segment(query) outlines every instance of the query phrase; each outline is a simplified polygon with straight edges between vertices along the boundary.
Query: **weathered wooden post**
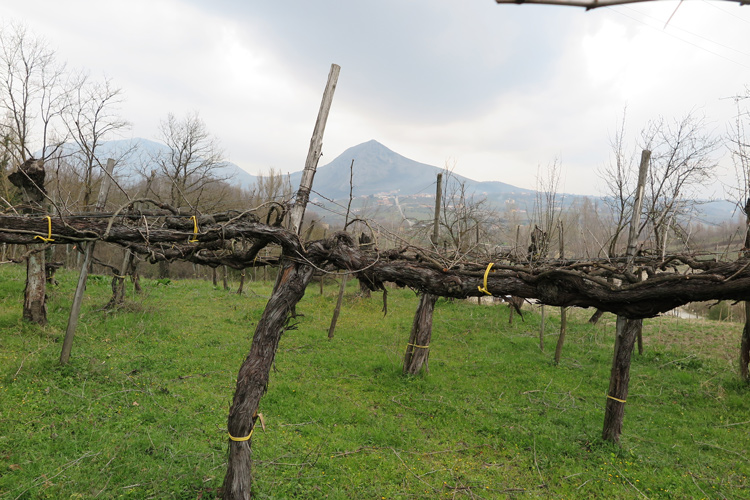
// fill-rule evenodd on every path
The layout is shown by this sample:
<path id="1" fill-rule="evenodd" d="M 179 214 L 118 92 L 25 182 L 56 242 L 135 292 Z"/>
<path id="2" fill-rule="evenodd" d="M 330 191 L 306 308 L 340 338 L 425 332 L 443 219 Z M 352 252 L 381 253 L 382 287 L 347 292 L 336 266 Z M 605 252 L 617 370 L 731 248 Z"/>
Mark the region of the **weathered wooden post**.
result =
<path id="1" fill-rule="evenodd" d="M 559 364 L 566 334 L 567 324 L 567 307 L 560 307 L 560 330 L 554 357 L 555 364 Z M 560 260 L 564 260 L 564 234 L 562 221 L 559 221 L 559 256 Z"/>
<path id="2" fill-rule="evenodd" d="M 268 386 L 269 374 L 280 338 L 289 315 L 297 303 L 303 296 L 306 288 L 313 275 L 314 268 L 295 259 L 300 249 L 298 242 L 287 242 L 283 246 L 279 270 L 272 294 L 256 327 L 250 351 L 240 369 L 231 408 L 229 412 L 227 426 L 229 441 L 229 454 L 226 474 L 222 488 L 222 499 L 227 500 L 246 500 L 250 498 L 252 481 L 251 460 L 251 440 L 260 401 Z M 307 159 L 295 205 L 292 209 L 291 225 L 298 235 L 301 227 L 322 145 L 322 138 L 340 70 L 338 65 L 332 64 L 331 69 L 311 141 Z"/>
<path id="3" fill-rule="evenodd" d="M 602 436 L 604 440 L 618 443 L 622 429 L 625 404 L 627 399 L 630 374 L 631 357 L 638 332 L 642 327 L 642 319 L 631 320 L 618 315 L 617 320 L 615 345 L 611 371 L 610 383 L 606 399 L 604 424 Z M 637 238 L 640 231 L 640 219 L 646 180 L 651 152 L 644 149 L 641 159 L 636 196 L 634 202 L 633 210 L 626 253 L 627 259 L 626 267 L 631 268 L 635 254 Z"/>
<path id="4" fill-rule="evenodd" d="M 539 339 L 539 343 L 540 351 L 544 352 L 544 335 L 546 324 L 546 316 L 545 305 L 541 303 L 540 308 L 540 320 Z"/>
<path id="5" fill-rule="evenodd" d="M 305 211 L 319 159 L 322 154 L 322 140 L 340 71 L 340 66 L 332 64 L 317 119 L 312 136 L 308 153 L 299 188 L 297 192 L 295 203 L 290 212 L 291 229 L 299 235 Z"/>
<path id="6" fill-rule="evenodd" d="M 69 361 L 71 351 L 74 337 L 77 326 L 88 274 L 89 267 L 96 242 L 92 241 L 85 244 L 84 257 L 80 272 L 76 290 L 74 296 L 68 323 L 61 351 L 60 363 L 64 365 Z M 106 174 L 102 179 L 95 209 L 96 213 L 100 211 L 104 208 L 111 184 L 111 176 L 116 162 L 112 159 L 108 159 L 106 166 Z"/>
<path id="7" fill-rule="evenodd" d="M 431 239 L 434 248 L 437 249 L 438 247 L 439 235 L 439 225 L 441 204 L 442 192 L 442 182 L 443 174 L 438 172 L 437 176 L 436 197 L 434 213 L 433 231 Z"/>

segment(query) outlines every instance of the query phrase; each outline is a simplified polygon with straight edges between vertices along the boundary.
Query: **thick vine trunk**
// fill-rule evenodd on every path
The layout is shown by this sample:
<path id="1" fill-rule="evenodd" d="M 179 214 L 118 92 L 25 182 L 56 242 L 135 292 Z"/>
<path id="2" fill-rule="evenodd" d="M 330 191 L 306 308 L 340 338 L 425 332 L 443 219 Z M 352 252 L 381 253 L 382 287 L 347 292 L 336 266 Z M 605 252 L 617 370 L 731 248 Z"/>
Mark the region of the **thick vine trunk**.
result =
<path id="1" fill-rule="evenodd" d="M 240 280 L 236 294 L 237 292 L 238 296 L 243 294 L 244 286 L 246 276 L 246 272 L 244 268 L 241 272 L 240 276 Z"/>
<path id="2" fill-rule="evenodd" d="M 597 324 L 599 320 L 603 315 L 604 311 L 600 309 L 596 309 L 596 310 L 593 315 L 592 315 L 588 321 L 591 324 Z"/>
<path id="3" fill-rule="evenodd" d="M 27 279 L 24 294 L 23 319 L 42 325 L 47 325 L 46 308 L 46 284 L 45 253 L 40 245 L 27 245 Z M 43 161 L 30 158 L 18 166 L 17 170 L 8 176 L 8 180 L 21 190 L 22 195 L 25 205 L 21 212 L 28 214 L 44 214 L 47 210 L 47 201 L 45 187 L 45 180 L 46 174 Z M 45 232 L 34 236 L 34 241 L 38 238 L 46 242 L 52 242 L 51 235 L 51 219 L 47 219 L 48 225 Z"/>
<path id="4" fill-rule="evenodd" d="M 260 400 L 268 386 L 269 374 L 284 327 L 292 309 L 304 295 L 305 289 L 312 277 L 314 268 L 284 259 L 282 263 L 272 295 L 256 328 L 250 351 L 239 371 L 233 400 L 228 419 L 228 434 L 235 438 L 244 438 L 250 435 L 254 427 L 253 419 L 257 413 Z M 250 498 L 252 481 L 251 464 L 251 440 L 237 441 L 230 439 L 228 466 L 223 486 L 223 500 L 246 500 Z"/>
<path id="5" fill-rule="evenodd" d="M 39 245 L 29 246 L 31 250 L 38 246 L 38 251 L 34 251 L 29 254 L 27 262 L 27 274 L 26 285 L 24 293 L 23 318 L 26 320 L 43 326 L 47 324 L 46 291 L 45 253 Z"/>
<path id="6" fill-rule="evenodd" d="M 740 352 L 740 373 L 741 377 L 745 382 L 750 381 L 750 302 L 745 301 L 745 323 L 742 334 Z"/>
<path id="7" fill-rule="evenodd" d="M 167 279 L 171 277 L 170 268 L 170 263 L 164 259 L 163 261 L 159 261 L 158 266 L 158 278 L 163 279 Z"/>
<path id="8" fill-rule="evenodd" d="M 420 301 L 415 314 L 408 344 L 407 345 L 404 360 L 403 373 L 407 374 L 416 375 L 424 368 L 425 373 L 429 372 L 428 362 L 429 358 L 429 348 L 431 340 L 434 307 L 438 296 L 426 293 L 421 296 Z"/>
<path id="9" fill-rule="evenodd" d="M 609 389 L 607 395 L 602 439 L 618 444 L 620 438 L 624 417 L 625 401 L 627 400 L 630 375 L 630 368 L 631 358 L 638 332 L 642 327 L 642 320 L 630 320 L 618 315 L 615 346 Z"/>

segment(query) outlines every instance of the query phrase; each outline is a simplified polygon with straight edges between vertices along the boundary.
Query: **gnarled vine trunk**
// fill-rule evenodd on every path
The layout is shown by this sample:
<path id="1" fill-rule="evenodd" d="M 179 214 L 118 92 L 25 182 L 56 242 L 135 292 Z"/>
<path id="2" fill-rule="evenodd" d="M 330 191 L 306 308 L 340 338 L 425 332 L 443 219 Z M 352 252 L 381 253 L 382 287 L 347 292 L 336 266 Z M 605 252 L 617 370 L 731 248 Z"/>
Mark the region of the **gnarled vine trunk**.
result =
<path id="1" fill-rule="evenodd" d="M 252 439 L 240 440 L 250 436 L 254 428 L 254 418 L 258 411 L 260 399 L 267 390 L 269 374 L 281 336 L 288 318 L 295 305 L 301 300 L 312 277 L 315 268 L 283 259 L 273 292 L 257 325 L 250 350 L 239 371 L 233 400 L 228 419 L 229 447 L 228 467 L 223 486 L 223 500 L 246 500 L 250 498 L 252 479 L 251 467 L 252 463 L 251 447 Z"/>
<path id="2" fill-rule="evenodd" d="M 630 375 L 630 367 L 632 354 L 637 336 L 642 327 L 642 319 L 632 320 L 618 315 L 616 330 L 615 351 L 613 359 L 609 389 L 607 394 L 603 432 L 603 440 L 619 443 L 624 417 L 624 411 L 627 398 Z"/>
<path id="3" fill-rule="evenodd" d="M 427 293 L 423 293 L 421 297 L 414 318 L 410 336 L 406 349 L 404 360 L 403 372 L 406 374 L 417 375 L 424 367 L 425 373 L 429 372 L 428 362 L 429 358 L 429 348 L 431 340 L 434 307 L 438 296 Z"/>

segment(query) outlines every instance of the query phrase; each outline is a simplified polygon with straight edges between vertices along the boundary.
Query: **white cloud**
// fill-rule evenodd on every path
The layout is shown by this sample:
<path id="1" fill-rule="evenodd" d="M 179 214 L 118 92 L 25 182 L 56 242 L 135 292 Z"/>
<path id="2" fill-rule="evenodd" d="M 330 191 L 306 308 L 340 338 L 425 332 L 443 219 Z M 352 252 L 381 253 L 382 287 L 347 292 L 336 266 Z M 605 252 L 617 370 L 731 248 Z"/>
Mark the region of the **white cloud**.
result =
<path id="1" fill-rule="evenodd" d="M 376 5 L 347 2 L 302 2 L 137 0 L 51 2 L 47 1 L 4 2 L 3 19 L 23 20 L 33 32 L 45 36 L 71 66 L 86 68 L 94 75 L 106 74 L 125 90 L 128 100 L 122 112 L 134 125 L 132 134 L 154 139 L 159 121 L 169 112 L 199 111 L 211 130 L 220 139 L 232 161 L 255 173 L 271 166 L 290 172 L 302 168 L 330 62 L 341 64 L 342 69 L 324 142 L 324 163 L 354 144 L 374 139 L 415 160 L 438 165 L 453 157 L 461 174 L 481 180 L 497 180 L 533 188 L 538 165 L 561 159 L 569 192 L 594 193 L 596 168 L 608 160 L 608 141 L 625 106 L 633 132 L 653 116 L 680 116 L 693 109 L 701 109 L 722 133 L 733 110 L 731 102 L 720 99 L 735 94 L 750 82 L 750 9 L 723 2 L 684 3 L 665 28 L 676 2 L 641 4 L 590 11 L 562 7 L 498 5 L 491 1 L 460 4 L 450 0 L 415 1 L 385 0 Z"/>

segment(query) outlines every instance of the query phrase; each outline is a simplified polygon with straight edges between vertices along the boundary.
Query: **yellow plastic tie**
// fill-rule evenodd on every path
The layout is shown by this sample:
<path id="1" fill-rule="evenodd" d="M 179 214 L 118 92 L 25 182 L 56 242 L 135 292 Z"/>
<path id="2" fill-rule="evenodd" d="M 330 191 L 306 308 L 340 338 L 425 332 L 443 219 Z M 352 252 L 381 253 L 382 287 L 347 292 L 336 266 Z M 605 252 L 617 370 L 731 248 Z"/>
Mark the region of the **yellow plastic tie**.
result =
<path id="1" fill-rule="evenodd" d="M 494 263 L 490 263 L 487 267 L 484 276 L 483 283 L 483 287 L 478 287 L 478 290 L 488 295 L 492 295 L 492 293 L 488 291 L 487 287 L 487 283 L 488 275 L 491 269 L 494 265 Z"/>
<path id="2" fill-rule="evenodd" d="M 194 233 L 193 238 L 188 241 L 192 243 L 194 242 L 198 242 L 197 236 L 198 232 L 198 227 L 197 220 L 196 216 L 192 216 L 191 219 L 194 223 Z"/>
<path id="3" fill-rule="evenodd" d="M 48 235 L 46 238 L 42 236 L 36 235 L 35 240 L 37 238 L 45 242 L 50 242 L 55 240 L 51 238 L 52 234 L 52 225 L 51 218 L 50 216 L 46 216 L 46 218 L 48 222 Z"/>
<path id="4" fill-rule="evenodd" d="M 626 400 L 616 398 L 610 395 L 607 395 L 607 398 L 614 400 L 621 403 L 626 403 Z"/>
<path id="5" fill-rule="evenodd" d="M 425 349 L 429 348 L 429 345 L 426 346 L 414 344 L 412 343 L 408 343 L 407 346 L 412 346 L 416 348 L 421 348 Z"/>
<path id="6" fill-rule="evenodd" d="M 241 442 L 248 441 L 252 435 L 254 430 L 254 427 L 247 436 L 239 438 L 235 437 L 228 433 L 230 440 L 237 442 Z"/>

